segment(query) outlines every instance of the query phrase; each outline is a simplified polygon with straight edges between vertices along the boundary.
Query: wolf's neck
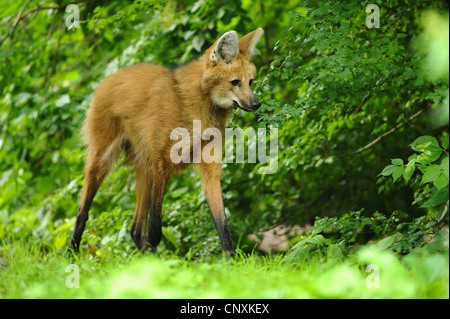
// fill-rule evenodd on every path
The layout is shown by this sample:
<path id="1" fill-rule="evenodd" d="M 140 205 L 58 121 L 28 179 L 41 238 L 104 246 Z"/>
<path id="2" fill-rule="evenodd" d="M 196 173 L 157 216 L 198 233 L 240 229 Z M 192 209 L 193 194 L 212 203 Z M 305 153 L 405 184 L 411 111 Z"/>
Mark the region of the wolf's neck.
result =
<path id="1" fill-rule="evenodd" d="M 209 97 L 206 96 L 201 87 L 201 82 L 203 70 L 202 64 L 200 60 L 195 60 L 174 70 L 173 72 L 173 76 L 176 83 L 178 93 L 180 96 L 180 98 L 186 106 L 192 105 L 193 103 L 197 104 L 198 108 L 198 103 L 205 104 L 210 103 Z"/>
<path id="2" fill-rule="evenodd" d="M 224 130 L 227 121 L 231 114 L 232 109 L 224 109 L 213 104 L 207 92 L 204 92 L 201 86 L 202 77 L 204 70 L 204 61 L 200 58 L 178 68 L 173 71 L 173 76 L 176 83 L 177 89 L 180 99 L 184 103 L 185 116 L 193 120 L 198 119 L 209 122 L 205 124 Z"/>

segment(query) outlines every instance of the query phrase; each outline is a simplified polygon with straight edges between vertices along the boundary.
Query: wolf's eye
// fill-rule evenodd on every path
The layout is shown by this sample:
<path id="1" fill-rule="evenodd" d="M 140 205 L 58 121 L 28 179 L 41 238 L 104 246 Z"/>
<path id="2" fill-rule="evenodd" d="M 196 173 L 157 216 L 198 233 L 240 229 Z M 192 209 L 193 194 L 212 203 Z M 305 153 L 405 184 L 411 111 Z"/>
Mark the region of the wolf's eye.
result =
<path id="1" fill-rule="evenodd" d="M 249 86 L 252 86 L 253 82 L 253 80 L 252 78 L 249 82 Z"/>
<path id="2" fill-rule="evenodd" d="M 231 84 L 234 86 L 240 86 L 241 85 L 241 81 L 239 80 L 234 80 L 230 82 L 232 83 Z"/>

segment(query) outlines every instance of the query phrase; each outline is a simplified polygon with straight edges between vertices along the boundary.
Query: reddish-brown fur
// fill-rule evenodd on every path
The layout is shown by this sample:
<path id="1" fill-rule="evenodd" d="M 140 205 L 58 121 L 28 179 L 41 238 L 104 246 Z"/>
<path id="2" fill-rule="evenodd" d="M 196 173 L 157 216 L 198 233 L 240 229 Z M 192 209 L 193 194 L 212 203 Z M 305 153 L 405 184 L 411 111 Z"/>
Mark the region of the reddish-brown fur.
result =
<path id="1" fill-rule="evenodd" d="M 176 164 L 171 161 L 170 150 L 177 141 L 170 140 L 170 132 L 177 127 L 186 128 L 190 133 L 192 139 L 193 120 L 201 120 L 202 130 L 209 128 L 218 128 L 224 134 L 226 122 L 232 111 L 233 104 L 248 110 L 256 109 L 259 105 L 250 88 L 250 80 L 254 79 L 256 69 L 250 61 L 251 53 L 263 31 L 259 28 L 239 40 L 239 49 L 237 55 L 233 55 L 238 35 L 234 31 L 226 33 L 198 59 L 172 71 L 156 65 L 141 64 L 125 67 L 105 79 L 96 91 L 84 125 L 84 136 L 89 149 L 85 171 L 85 180 L 70 249 L 78 250 L 90 206 L 97 190 L 120 154 L 124 152 L 136 171 L 136 195 L 137 199 L 131 232 L 132 237 L 139 249 L 145 250 L 148 246 L 155 250 L 161 238 L 161 212 L 164 193 L 169 177 L 186 164 Z M 225 216 L 220 178 L 221 174 L 221 163 L 206 163 L 202 160 L 198 165 L 202 173 L 202 188 L 206 196 L 224 251 L 232 253 L 233 249 Z M 242 82 L 239 87 L 229 84 L 237 78 Z"/>

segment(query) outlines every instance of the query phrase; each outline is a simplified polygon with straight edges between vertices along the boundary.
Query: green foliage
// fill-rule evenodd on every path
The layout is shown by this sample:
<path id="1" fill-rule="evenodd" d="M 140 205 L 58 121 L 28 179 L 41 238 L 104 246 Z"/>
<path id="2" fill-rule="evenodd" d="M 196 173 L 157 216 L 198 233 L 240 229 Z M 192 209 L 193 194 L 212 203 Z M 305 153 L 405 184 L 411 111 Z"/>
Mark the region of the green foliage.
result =
<path id="1" fill-rule="evenodd" d="M 300 264 L 311 258 L 323 257 L 330 253 L 334 260 L 339 260 L 360 248 L 363 244 L 372 243 L 374 247 L 381 249 L 388 249 L 396 253 L 408 254 L 417 249 L 428 247 L 432 252 L 441 251 L 448 254 L 448 231 L 438 231 L 442 226 L 437 224 L 435 220 L 428 220 L 425 215 L 411 221 L 406 213 L 395 212 L 388 218 L 377 212 L 371 216 L 359 211 L 346 214 L 340 217 L 324 218 L 318 218 L 311 229 L 307 234 L 294 239 L 294 244 L 289 251 L 286 257 L 291 263 Z"/>
<path id="2" fill-rule="evenodd" d="M 402 159 L 393 159 L 392 164 L 384 168 L 380 175 L 393 177 L 394 182 L 402 178 L 406 184 L 410 181 L 415 190 L 415 197 L 414 204 L 417 204 L 424 208 L 428 208 L 433 217 L 440 223 L 448 213 L 449 199 L 449 154 L 448 156 L 449 139 L 448 134 L 444 134 L 442 141 L 442 148 L 437 139 L 431 136 L 421 136 L 414 140 L 410 145 L 411 149 L 416 152 L 412 155 L 408 157 L 408 161 L 405 165 Z"/>
<path id="3" fill-rule="evenodd" d="M 429 82 L 423 54 L 417 54 L 410 48 L 419 44 L 414 38 L 421 30 L 420 18 L 422 13 L 421 7 L 413 5 L 406 7 L 401 2 L 391 1 L 382 5 L 382 20 L 380 29 L 367 29 L 365 25 L 366 14 L 364 8 L 370 2 L 354 3 L 327 1 L 318 3 L 309 2 L 289 14 L 294 20 L 290 30 L 275 42 L 273 61 L 262 78 L 257 84 L 264 102 L 258 117 L 262 125 L 273 125 L 279 128 L 280 150 L 279 155 L 280 167 L 276 174 L 256 182 L 253 193 L 244 186 L 238 190 L 241 195 L 232 211 L 244 205 L 258 222 L 276 217 L 284 223 L 310 223 L 315 216 L 338 215 L 364 207 L 371 212 L 379 211 L 388 214 L 394 210 L 412 210 L 413 216 L 422 214 L 418 207 L 410 207 L 411 191 L 405 188 L 397 188 L 378 197 L 375 176 L 381 171 L 387 154 L 405 156 L 399 145 L 410 143 L 410 137 L 422 135 L 424 130 L 436 135 L 447 128 L 434 128 L 424 115 L 427 108 L 433 109 L 446 98 L 448 90 L 448 80 L 440 78 Z M 273 212 L 268 216 L 264 216 L 269 206 Z M 438 9 L 430 2 L 423 5 Z M 257 192 L 264 196 L 255 196 Z"/>

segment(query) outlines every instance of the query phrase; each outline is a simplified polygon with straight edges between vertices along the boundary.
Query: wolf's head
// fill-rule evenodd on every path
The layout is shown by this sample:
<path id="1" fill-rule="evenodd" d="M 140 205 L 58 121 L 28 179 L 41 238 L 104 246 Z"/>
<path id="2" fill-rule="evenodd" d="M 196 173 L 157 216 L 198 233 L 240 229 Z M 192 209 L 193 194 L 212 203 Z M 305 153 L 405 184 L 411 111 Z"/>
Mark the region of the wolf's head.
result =
<path id="1" fill-rule="evenodd" d="M 252 56 L 256 51 L 256 45 L 263 33 L 263 29 L 259 28 L 239 39 L 236 31 L 230 31 L 221 36 L 205 53 L 206 64 L 206 68 L 202 78 L 202 89 L 209 94 L 213 104 L 219 107 L 228 108 L 236 106 L 246 111 L 253 111 L 259 109 L 260 103 L 253 93 L 251 88 L 256 74 L 256 68 L 250 61 Z"/>

